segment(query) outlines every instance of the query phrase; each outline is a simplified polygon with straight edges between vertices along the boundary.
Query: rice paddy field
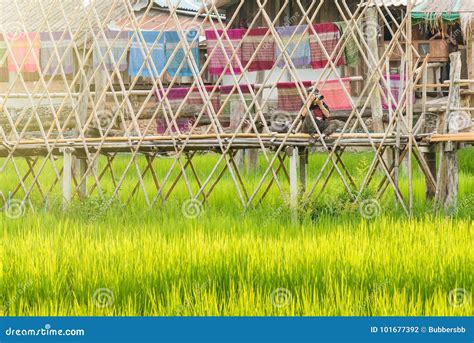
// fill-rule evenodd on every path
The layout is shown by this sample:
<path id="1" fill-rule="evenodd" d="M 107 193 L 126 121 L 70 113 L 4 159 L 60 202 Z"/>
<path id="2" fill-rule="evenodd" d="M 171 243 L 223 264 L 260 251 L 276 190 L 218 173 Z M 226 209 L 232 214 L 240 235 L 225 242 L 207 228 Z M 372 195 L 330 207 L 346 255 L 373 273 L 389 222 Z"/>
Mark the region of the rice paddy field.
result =
<path id="1" fill-rule="evenodd" d="M 337 177 L 330 180 L 328 191 L 299 210 L 299 220 L 295 221 L 275 186 L 260 206 L 243 211 L 230 176 L 226 174 L 197 216 L 183 215 L 183 203 L 189 196 L 182 182 L 165 204 L 149 208 L 142 193 L 125 206 L 119 201 L 110 203 L 96 195 L 83 202 L 75 201 L 65 213 L 53 198 L 47 206 L 39 200 L 19 218 L 13 219 L 1 213 L 0 269 L 1 315 L 24 316 L 341 316 L 464 316 L 473 314 L 474 252 L 474 152 L 472 148 L 460 152 L 460 192 L 458 210 L 448 214 L 433 214 L 432 204 L 424 200 L 424 181 L 419 172 L 415 173 L 415 215 L 410 220 L 395 203 L 392 192 L 387 192 L 380 204 L 380 210 L 371 218 L 361 215 L 359 206 L 351 203 Z M 349 169 L 361 179 L 370 154 L 354 153 L 344 157 Z M 212 168 L 214 155 L 202 155 L 194 159 L 197 171 L 205 178 Z M 1 191 L 6 193 L 14 188 L 17 179 L 10 165 L 0 176 Z M 137 183 L 132 171 L 124 184 L 123 201 Z M 323 161 L 323 155 L 312 155 L 310 166 L 313 178 Z M 245 180 L 254 187 L 258 182 L 262 169 L 253 175 L 246 175 Z M 153 181 L 147 176 L 145 185 L 153 196 Z M 127 159 L 115 163 L 117 169 L 125 168 Z M 49 171 L 44 174 L 42 182 L 47 182 Z M 406 190 L 406 178 L 402 178 L 402 187 Z M 163 177 L 167 168 L 157 171 Z M 379 183 L 373 182 L 373 192 Z"/>

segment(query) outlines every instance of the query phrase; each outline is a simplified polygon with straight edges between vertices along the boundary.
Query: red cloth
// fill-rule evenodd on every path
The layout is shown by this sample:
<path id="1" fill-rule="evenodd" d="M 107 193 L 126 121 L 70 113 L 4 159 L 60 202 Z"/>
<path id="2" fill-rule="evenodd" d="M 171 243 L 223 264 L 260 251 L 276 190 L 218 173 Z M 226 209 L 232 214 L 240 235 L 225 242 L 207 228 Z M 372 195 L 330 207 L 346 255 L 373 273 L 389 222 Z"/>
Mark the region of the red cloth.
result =
<path id="1" fill-rule="evenodd" d="M 229 85 L 221 86 L 220 89 L 221 94 L 239 94 L 239 87 L 241 92 L 244 94 L 250 94 L 252 88 L 255 88 L 254 85 L 250 85 L 242 84 L 238 86 L 238 87 L 234 85 Z"/>
<path id="2" fill-rule="evenodd" d="M 295 112 L 299 112 L 302 106 L 303 102 L 298 89 L 301 87 L 299 83 L 289 82 L 282 82 L 277 84 L 278 94 L 278 110 L 282 111 Z M 311 86 L 311 81 L 303 81 L 303 86 L 306 88 Z"/>
<path id="3" fill-rule="evenodd" d="M 329 56 L 331 56 L 334 52 L 333 61 L 336 67 L 344 65 L 344 53 L 342 53 L 340 58 L 336 62 L 336 57 L 341 49 L 340 46 L 337 52 L 335 52 L 336 47 L 341 37 L 339 29 L 334 23 L 322 23 L 313 25 L 314 31 L 317 33 L 318 37 L 314 34 L 313 30 L 309 30 L 310 34 L 311 60 L 312 69 L 322 69 L 329 63 L 321 46 L 321 43 Z M 319 37 L 320 42 L 317 41 Z"/>
<path id="4" fill-rule="evenodd" d="M 186 104 L 193 105 L 204 105 L 205 102 L 199 91 L 197 87 L 192 88 L 194 89 L 186 88 L 172 88 L 169 92 L 167 96 L 170 103 L 178 103 L 182 102 L 190 91 L 191 93 L 187 99 Z M 216 112 L 220 109 L 220 90 L 218 86 L 211 98 L 211 102 Z M 155 95 L 158 102 L 161 97 L 162 98 L 167 90 L 164 91 L 160 90 L 155 90 Z M 215 86 L 205 86 L 208 95 L 210 96 Z"/>
<path id="5" fill-rule="evenodd" d="M 242 64 L 245 69 L 255 53 L 255 57 L 248 67 L 248 71 L 260 71 L 272 69 L 275 63 L 275 46 L 273 37 L 270 32 L 265 39 L 264 38 L 268 31 L 268 28 L 255 28 L 247 31 L 247 35 L 243 38 L 242 47 Z M 258 50 L 257 49 L 262 40 L 264 41 Z"/>
<path id="6" fill-rule="evenodd" d="M 334 111 L 341 110 L 352 110 L 352 106 L 351 102 L 340 83 L 341 81 L 349 94 L 351 94 L 350 82 L 350 78 L 344 78 L 340 80 L 334 79 L 336 80 L 328 80 L 324 83 L 322 80 L 319 85 L 317 85 L 320 92 L 324 97 L 324 102 L 328 105 L 329 109 Z M 278 108 L 280 111 L 299 112 L 303 104 L 303 102 L 298 92 L 297 83 L 277 83 L 278 93 Z M 304 81 L 303 83 L 305 88 L 310 87 L 313 83 L 310 81 Z"/>
<path id="7" fill-rule="evenodd" d="M 340 80 L 337 79 L 333 80 L 328 80 L 324 83 L 323 81 L 317 86 L 320 91 L 320 93 L 324 96 L 324 100 L 328 106 L 330 110 L 334 111 L 343 110 L 352 110 L 352 105 L 350 100 L 346 94 L 344 88 L 345 88 L 350 96 L 351 95 L 350 78 L 343 78 Z M 344 87 L 341 86 L 340 81 L 342 82 Z"/>
<path id="8" fill-rule="evenodd" d="M 223 30 L 217 30 L 217 35 L 214 30 L 206 30 L 205 33 L 207 41 L 207 51 L 208 57 L 212 55 L 209 67 L 209 74 L 219 76 L 224 73 L 228 75 L 237 75 L 241 73 L 241 70 L 238 65 L 238 61 L 241 60 L 242 54 L 242 50 L 237 48 L 243 37 L 245 30 L 243 29 L 231 29 L 226 31 L 229 39 L 224 35 Z M 231 59 L 234 50 L 236 50 L 236 55 Z M 231 61 L 229 66 L 226 65 Z"/>

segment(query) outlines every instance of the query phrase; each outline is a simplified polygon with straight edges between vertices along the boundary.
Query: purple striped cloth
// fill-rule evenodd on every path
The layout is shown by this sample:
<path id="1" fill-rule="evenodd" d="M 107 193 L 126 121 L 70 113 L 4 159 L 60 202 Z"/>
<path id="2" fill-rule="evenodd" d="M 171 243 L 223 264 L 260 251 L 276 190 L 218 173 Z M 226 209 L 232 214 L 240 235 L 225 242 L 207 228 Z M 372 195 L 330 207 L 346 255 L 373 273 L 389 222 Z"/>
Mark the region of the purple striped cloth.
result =
<path id="1" fill-rule="evenodd" d="M 283 27 L 278 27 L 277 31 L 283 43 L 286 52 L 291 59 L 296 68 L 311 68 L 311 57 L 310 38 L 307 26 L 285 26 Z M 275 61 L 283 54 L 278 45 L 275 44 Z M 278 67 L 282 68 L 286 66 L 286 59 L 282 56 L 278 63 Z"/>
<path id="2" fill-rule="evenodd" d="M 114 31 L 108 30 L 103 33 L 99 32 L 97 35 L 97 40 L 94 48 L 93 57 L 93 65 L 96 69 L 99 65 L 103 65 L 108 71 L 114 71 L 116 65 L 120 72 L 126 71 L 128 63 L 126 51 L 128 47 L 129 39 L 129 35 L 127 31 Z"/>
<path id="3" fill-rule="evenodd" d="M 41 56 L 40 61 L 43 74 L 49 76 L 58 75 L 62 73 L 69 74 L 73 73 L 74 69 L 73 62 L 73 53 L 71 41 L 71 36 L 69 32 L 42 32 L 40 35 L 40 52 Z M 58 65 L 62 64 L 62 68 Z"/>

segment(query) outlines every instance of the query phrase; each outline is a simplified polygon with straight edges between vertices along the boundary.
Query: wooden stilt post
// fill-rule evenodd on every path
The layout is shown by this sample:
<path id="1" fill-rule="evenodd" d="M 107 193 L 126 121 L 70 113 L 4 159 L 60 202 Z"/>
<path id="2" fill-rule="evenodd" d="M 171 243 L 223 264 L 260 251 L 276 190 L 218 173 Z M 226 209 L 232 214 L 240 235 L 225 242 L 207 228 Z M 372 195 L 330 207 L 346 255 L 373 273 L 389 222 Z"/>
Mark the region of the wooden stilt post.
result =
<path id="1" fill-rule="evenodd" d="M 469 33 L 468 37 L 465 37 L 467 44 L 467 61 L 468 73 L 468 77 L 470 80 L 474 80 L 474 25 L 472 25 Z M 468 106 L 470 107 L 474 107 L 474 94 L 471 94 L 471 95 L 468 102 Z M 470 83 L 469 86 L 470 91 L 474 92 L 474 83 Z M 471 119 L 472 117 L 472 110 L 471 112 Z"/>
<path id="2" fill-rule="evenodd" d="M 63 207 L 64 211 L 70 204 L 72 197 L 72 166 L 73 154 L 72 156 L 73 149 L 69 148 L 65 148 L 63 151 L 63 178 L 62 182 L 63 198 Z"/>
<path id="3" fill-rule="evenodd" d="M 231 132 L 236 132 L 239 125 L 244 115 L 245 111 L 245 106 L 239 101 L 230 101 L 230 128 Z M 238 150 L 235 155 L 234 159 L 239 169 L 242 170 L 245 166 L 245 150 Z"/>
<path id="4" fill-rule="evenodd" d="M 290 160 L 289 162 L 290 166 L 289 170 L 290 178 L 290 206 L 292 213 L 292 218 L 296 221 L 298 217 L 298 194 L 299 196 L 298 187 L 298 148 L 293 147 L 289 149 L 290 151 Z"/>
<path id="5" fill-rule="evenodd" d="M 457 148 L 456 143 L 448 142 L 441 145 L 440 158 L 440 163 L 437 183 L 436 198 L 436 204 L 437 208 L 443 207 L 447 212 L 454 210 L 457 204 L 458 186 L 458 171 Z M 450 55 L 451 63 L 451 71 L 450 80 L 451 84 L 448 99 L 447 110 L 444 117 L 440 120 L 438 133 L 448 133 L 451 113 L 460 107 L 461 102 L 460 93 L 460 86 L 459 82 L 461 75 L 461 52 L 455 52 Z"/>
<path id="6" fill-rule="evenodd" d="M 422 116 L 424 131 L 426 133 L 430 133 L 434 132 L 436 128 L 433 121 L 428 118 L 429 114 L 427 112 L 427 95 L 428 73 L 428 65 L 426 62 L 424 65 L 422 83 L 423 81 L 422 96 Z M 437 168 L 437 162 L 436 153 L 432 148 L 428 148 L 428 151 L 424 152 L 424 157 L 428 165 L 430 171 L 432 175 L 436 178 Z M 425 195 L 427 200 L 434 199 L 436 193 L 436 189 L 429 181 L 427 177 L 425 177 L 425 182 L 426 188 Z"/>
<path id="7" fill-rule="evenodd" d="M 299 172 L 300 182 L 300 196 L 303 197 L 306 191 L 307 177 L 308 155 L 308 150 L 303 148 L 302 148 L 300 149 L 299 150 L 299 168 L 300 174 Z"/>
<path id="8" fill-rule="evenodd" d="M 258 166 L 258 149 L 249 149 L 248 152 L 248 170 L 251 172 L 256 171 Z M 259 84 L 263 84 L 265 80 L 265 71 L 258 71 L 256 77 L 256 83 Z M 259 104 L 262 104 L 262 95 L 260 95 L 257 100 Z"/>
<path id="9" fill-rule="evenodd" d="M 99 99 L 103 94 L 106 90 L 107 86 L 107 76 L 105 70 L 101 70 L 96 73 L 94 78 L 95 96 L 95 102 L 96 110 L 98 114 L 99 118 L 99 129 L 103 132 L 105 132 L 110 124 L 109 120 L 112 114 L 113 113 L 103 113 L 107 111 L 106 95 L 99 104 Z"/>
<path id="10" fill-rule="evenodd" d="M 430 151 L 424 153 L 424 157 L 428 165 L 430 171 L 432 175 L 436 178 L 437 172 L 437 159 L 436 152 L 432 151 L 432 149 L 430 149 Z M 433 188 L 432 184 L 429 182 L 428 178 L 425 178 L 426 189 L 425 196 L 426 194 L 426 199 L 434 199 L 436 194 L 436 188 Z"/>
<path id="11" fill-rule="evenodd" d="M 81 126 L 83 128 L 88 119 L 90 88 L 88 81 L 92 75 L 93 70 L 91 64 L 90 66 L 91 61 L 85 63 L 84 70 L 86 76 L 81 78 L 80 91 L 82 95 L 78 108 L 78 112 Z M 88 163 L 87 159 L 82 158 L 74 160 L 74 167 L 78 182 L 80 182 L 78 192 L 79 190 L 79 197 L 84 200 L 87 196 L 87 179 L 82 177 L 87 173 L 88 167 Z M 78 126 L 77 130 L 81 129 Z"/>

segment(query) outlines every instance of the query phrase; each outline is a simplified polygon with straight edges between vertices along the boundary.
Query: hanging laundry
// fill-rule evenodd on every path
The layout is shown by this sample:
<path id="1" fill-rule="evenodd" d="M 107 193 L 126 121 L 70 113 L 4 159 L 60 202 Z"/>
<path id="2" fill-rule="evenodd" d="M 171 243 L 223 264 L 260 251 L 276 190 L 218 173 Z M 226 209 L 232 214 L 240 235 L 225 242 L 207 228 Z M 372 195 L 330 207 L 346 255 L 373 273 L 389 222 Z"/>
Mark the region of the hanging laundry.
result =
<path id="1" fill-rule="evenodd" d="M 4 36 L 0 34 L 0 68 L 4 67 L 5 64 L 6 66 L 7 58 L 7 47 L 3 37 Z"/>
<path id="2" fill-rule="evenodd" d="M 278 96 L 278 111 L 299 112 L 302 107 L 304 102 L 300 94 L 300 91 L 305 97 L 304 89 L 301 89 L 301 87 L 306 88 L 310 87 L 313 83 L 310 81 L 303 81 L 303 86 L 301 86 L 301 83 L 287 82 L 281 82 L 277 84 Z"/>
<path id="3" fill-rule="evenodd" d="M 99 32 L 97 35 L 97 39 L 94 47 L 93 56 L 93 63 L 94 69 L 97 69 L 100 65 L 108 71 L 115 71 L 116 67 L 120 72 L 124 72 L 127 68 L 127 52 L 129 40 L 129 32 L 106 30 L 103 34 Z"/>
<path id="4" fill-rule="evenodd" d="M 345 43 L 344 41 L 345 46 L 344 50 L 345 62 L 346 66 L 351 67 L 357 67 L 359 63 L 359 57 L 360 59 L 359 50 L 357 44 L 352 33 L 347 32 L 344 37 Z M 342 36 L 346 30 L 347 26 L 346 22 L 336 22 L 335 25 L 338 26 L 341 35 Z M 354 32 L 355 36 L 358 33 Z"/>
<path id="5" fill-rule="evenodd" d="M 290 56 L 293 63 L 296 68 L 309 68 L 311 64 L 311 58 L 310 39 L 307 26 L 288 26 L 286 27 L 278 27 L 277 31 L 283 43 L 286 53 Z M 277 44 L 275 44 L 275 60 L 277 60 L 281 57 L 278 63 L 278 67 L 282 68 L 286 66 L 286 58 L 284 58 L 282 52 Z"/>
<path id="6" fill-rule="evenodd" d="M 256 71 L 271 70 L 275 63 L 275 45 L 273 36 L 269 32 L 266 38 L 265 36 L 269 30 L 268 28 L 255 28 L 247 31 L 246 35 L 243 39 L 242 46 L 242 63 L 243 67 L 247 66 L 255 53 L 255 57 L 248 67 L 248 71 Z M 263 43 L 259 46 L 259 45 L 263 40 Z"/>
<path id="7" fill-rule="evenodd" d="M 385 95 L 385 101 L 382 97 L 383 105 L 383 109 L 389 109 L 389 101 L 392 105 L 392 109 L 395 110 L 399 104 L 402 84 L 400 74 L 390 74 L 390 78 L 389 80 L 387 76 L 384 76 L 384 78 L 389 85 L 394 99 L 390 98 L 389 100 L 388 96 L 389 96 L 387 91 L 385 85 L 382 83 L 381 87 Z M 406 86 L 407 82 L 405 82 Z"/>
<path id="8" fill-rule="evenodd" d="M 201 111 L 205 103 L 203 97 L 211 96 L 210 103 L 216 115 L 220 109 L 220 91 L 219 86 L 214 91 L 214 86 L 205 86 L 203 92 L 208 94 L 202 96 L 198 88 L 194 87 L 193 89 L 187 88 L 176 88 L 161 90 L 155 90 L 155 97 L 158 104 L 163 101 L 165 96 L 168 101 L 170 107 L 167 107 L 166 101 L 163 105 L 166 111 L 174 116 L 178 115 L 178 118 L 183 119 L 193 119 L 197 117 Z M 206 116 L 211 113 L 206 105 L 206 113 L 202 116 Z M 158 121 L 158 127 L 162 122 Z M 186 103 L 183 105 L 183 100 Z M 163 117 L 158 120 L 164 119 Z M 178 109 L 180 110 L 178 114 Z"/>
<path id="9" fill-rule="evenodd" d="M 165 95 L 169 101 L 170 105 L 176 104 L 180 105 L 186 98 L 186 104 L 193 105 L 204 105 L 204 101 L 197 87 L 191 88 L 176 88 L 162 90 L 155 90 L 155 95 L 157 102 L 159 102 L 164 99 Z M 211 97 L 211 103 L 213 107 L 216 112 L 220 109 L 220 90 L 218 86 Z M 204 87 L 207 96 L 210 96 L 215 87 L 210 85 Z M 188 97 L 186 96 L 190 93 Z M 166 91 L 168 94 L 166 95 Z"/>
<path id="10" fill-rule="evenodd" d="M 210 97 L 210 104 L 211 104 L 213 108 L 215 113 L 217 113 L 220 109 L 221 105 L 220 103 L 220 99 L 221 95 L 219 87 L 216 88 L 215 86 L 211 85 L 208 86 L 205 86 L 203 90 L 201 91 L 206 94 L 205 95 L 206 97 Z M 188 103 L 193 104 L 204 105 L 205 103 L 203 97 L 200 93 L 199 89 L 195 86 L 192 90 L 191 96 Z M 213 93 L 211 97 L 211 94 L 214 90 L 214 95 Z"/>
<path id="11" fill-rule="evenodd" d="M 164 117 L 157 118 L 157 133 L 161 134 L 165 134 L 169 128 L 172 133 L 177 132 L 176 125 L 171 122 L 172 117 L 179 116 L 175 120 L 180 132 L 185 133 L 191 128 L 193 123 L 191 118 L 185 118 L 188 112 L 187 105 L 181 106 L 183 101 L 191 90 L 188 88 L 174 88 L 155 91 L 155 96 L 159 105 L 161 101 L 164 101 L 165 95 L 171 109 L 167 106 L 166 102 L 163 103 L 163 107 L 168 115 L 169 125 Z M 181 107 L 180 113 L 177 111 Z"/>
<path id="12" fill-rule="evenodd" d="M 231 29 L 226 31 L 229 38 L 228 40 L 227 38 L 222 30 L 217 30 L 217 35 L 214 30 L 208 30 L 204 32 L 207 40 L 207 56 L 211 58 L 211 62 L 209 66 L 209 73 L 212 75 L 220 75 L 224 73 L 228 75 L 237 75 L 241 73 L 241 70 L 237 62 L 242 59 L 242 50 L 237 48 L 244 35 L 245 29 Z M 236 54 L 232 57 L 235 50 L 236 50 Z"/>
<path id="13" fill-rule="evenodd" d="M 310 29 L 311 64 L 313 69 L 318 69 L 325 68 L 328 63 L 328 59 L 325 54 L 324 49 L 329 57 L 333 56 L 332 60 L 336 67 L 344 65 L 344 52 L 338 60 L 336 56 L 340 53 L 340 48 L 335 52 L 336 47 L 340 40 L 341 35 L 337 26 L 333 23 L 323 23 L 312 25 L 316 34 Z M 324 47 L 323 51 L 322 45 Z"/>
<path id="14" fill-rule="evenodd" d="M 71 42 L 71 36 L 69 32 L 40 32 L 41 50 L 41 68 L 44 75 L 59 75 L 64 72 L 64 74 L 69 74 L 73 73 L 73 52 Z"/>
<path id="15" fill-rule="evenodd" d="M 189 77 L 193 76 L 192 69 L 195 64 L 197 67 L 196 74 L 198 74 L 200 70 L 199 41 L 199 36 L 198 31 L 192 30 L 184 33 L 187 42 L 191 48 L 189 57 L 186 57 L 187 46 L 186 48 L 184 44 L 181 44 L 181 40 L 178 32 L 172 31 L 165 33 L 165 41 L 166 59 L 168 62 L 171 58 L 171 62 L 166 71 L 172 78 L 176 75 L 183 77 Z"/>
<path id="16" fill-rule="evenodd" d="M 40 46 L 39 35 L 36 33 L 7 33 L 7 40 L 13 53 L 8 55 L 8 68 L 9 72 L 37 72 L 39 68 L 38 67 Z"/>
<path id="17" fill-rule="evenodd" d="M 351 91 L 350 78 L 341 78 L 340 80 L 336 79 L 324 81 L 320 81 L 316 86 L 324 97 L 324 101 L 328 106 L 331 112 L 332 111 L 352 110 L 353 108 L 351 101 L 347 94 L 351 95 Z"/>
<path id="18" fill-rule="evenodd" d="M 161 77 L 164 68 L 166 63 L 165 48 L 165 35 L 161 33 L 157 31 L 142 31 L 138 32 L 130 32 L 129 37 L 133 39 L 130 51 L 130 59 L 128 71 L 129 75 L 133 77 L 137 76 L 146 77 L 152 77 L 157 78 Z"/>

